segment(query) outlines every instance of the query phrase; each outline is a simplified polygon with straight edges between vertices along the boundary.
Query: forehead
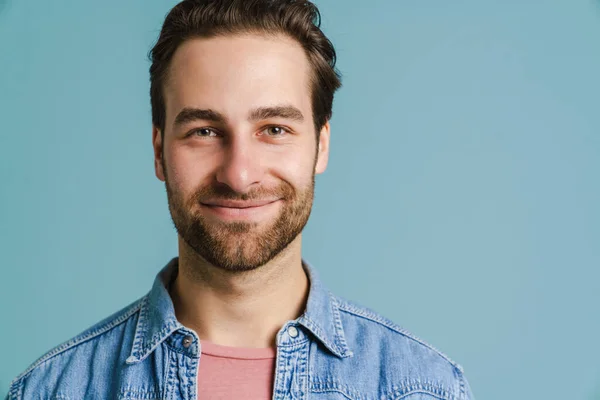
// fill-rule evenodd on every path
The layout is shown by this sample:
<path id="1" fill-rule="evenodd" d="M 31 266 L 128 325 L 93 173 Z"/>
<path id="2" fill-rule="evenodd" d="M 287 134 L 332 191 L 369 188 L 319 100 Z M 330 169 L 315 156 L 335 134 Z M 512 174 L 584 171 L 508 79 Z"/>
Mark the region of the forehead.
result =
<path id="1" fill-rule="evenodd" d="M 310 65 L 307 56 L 299 43 L 292 39 L 282 35 L 272 36 L 253 34 L 222 36 L 210 38 L 196 38 L 185 41 L 176 51 L 171 62 L 164 92 L 167 115 L 167 125 L 173 122 L 174 115 L 183 107 L 201 107 L 214 109 L 233 119 L 240 117 L 249 109 L 280 104 L 289 104 L 299 108 L 308 115 L 311 115 Z"/>

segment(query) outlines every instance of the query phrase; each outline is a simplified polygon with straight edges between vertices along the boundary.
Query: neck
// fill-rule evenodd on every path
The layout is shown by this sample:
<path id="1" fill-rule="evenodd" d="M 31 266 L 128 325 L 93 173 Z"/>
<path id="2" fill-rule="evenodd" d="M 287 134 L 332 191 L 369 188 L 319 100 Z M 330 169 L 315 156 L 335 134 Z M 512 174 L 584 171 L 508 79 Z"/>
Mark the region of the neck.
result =
<path id="1" fill-rule="evenodd" d="M 195 331 L 201 339 L 225 346 L 262 348 L 267 347 L 275 347 L 276 335 L 280 328 L 288 321 L 298 318 L 304 310 L 309 289 L 309 281 L 302 267 L 301 252 L 301 234 L 290 245 L 275 258 L 257 269 L 243 272 L 231 272 L 210 264 L 200 257 L 180 238 L 179 243 L 179 273 L 173 284 L 171 292 L 177 319 L 185 326 Z"/>

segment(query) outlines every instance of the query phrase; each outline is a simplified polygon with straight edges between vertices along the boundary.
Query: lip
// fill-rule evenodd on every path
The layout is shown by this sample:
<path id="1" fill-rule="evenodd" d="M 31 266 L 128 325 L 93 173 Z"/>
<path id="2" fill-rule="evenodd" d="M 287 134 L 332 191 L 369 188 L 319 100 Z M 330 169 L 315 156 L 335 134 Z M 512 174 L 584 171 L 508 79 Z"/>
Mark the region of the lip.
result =
<path id="1" fill-rule="evenodd" d="M 239 201 L 233 200 L 219 200 L 202 202 L 203 205 L 211 207 L 236 208 L 241 209 L 261 207 L 268 204 L 273 203 L 279 199 L 269 199 L 267 200 Z"/>
<path id="2" fill-rule="evenodd" d="M 223 200 L 200 202 L 212 215 L 220 220 L 232 221 L 247 220 L 262 220 L 273 214 L 273 213 L 281 199 L 271 199 L 267 200 L 245 201 L 237 201 Z"/>

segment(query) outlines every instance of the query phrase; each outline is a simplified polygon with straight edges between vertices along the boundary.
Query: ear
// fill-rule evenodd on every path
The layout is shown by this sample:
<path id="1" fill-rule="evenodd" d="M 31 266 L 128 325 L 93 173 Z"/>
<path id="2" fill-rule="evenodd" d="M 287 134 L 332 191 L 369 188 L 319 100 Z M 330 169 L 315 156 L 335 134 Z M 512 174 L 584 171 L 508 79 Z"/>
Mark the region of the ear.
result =
<path id="1" fill-rule="evenodd" d="M 158 179 L 164 182 L 165 180 L 165 172 L 163 168 L 164 163 L 163 160 L 163 147 L 161 131 L 157 127 L 153 125 L 152 132 L 152 141 L 154 153 L 154 158 L 155 174 Z"/>
<path id="2" fill-rule="evenodd" d="M 330 124 L 328 120 L 322 128 L 320 132 L 317 153 L 317 160 L 315 166 L 315 174 L 319 174 L 323 173 L 326 169 L 328 162 L 329 155 L 330 133 Z"/>

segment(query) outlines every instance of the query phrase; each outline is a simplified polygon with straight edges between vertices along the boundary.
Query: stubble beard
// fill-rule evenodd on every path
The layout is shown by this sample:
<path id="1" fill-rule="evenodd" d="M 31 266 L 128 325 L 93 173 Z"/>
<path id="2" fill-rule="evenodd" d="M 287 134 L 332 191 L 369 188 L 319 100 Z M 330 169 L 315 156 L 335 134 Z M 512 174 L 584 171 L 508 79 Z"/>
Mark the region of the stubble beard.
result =
<path id="1" fill-rule="evenodd" d="M 314 194 L 315 179 L 314 172 L 310 182 L 304 189 L 297 190 L 290 184 L 284 181 L 274 189 L 259 188 L 245 194 L 238 194 L 225 185 L 217 185 L 201 187 L 186 201 L 181 194 L 171 187 L 167 178 L 165 183 L 171 216 L 178 234 L 195 253 L 214 266 L 233 272 L 249 271 L 260 267 L 277 256 L 302 232 L 310 216 Z M 261 223 L 237 221 L 233 222 L 210 222 L 199 212 L 201 199 L 210 199 L 229 200 L 257 200 L 267 198 L 280 198 L 280 212 L 273 220 Z"/>

